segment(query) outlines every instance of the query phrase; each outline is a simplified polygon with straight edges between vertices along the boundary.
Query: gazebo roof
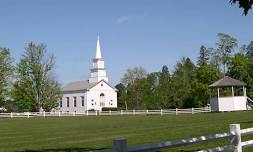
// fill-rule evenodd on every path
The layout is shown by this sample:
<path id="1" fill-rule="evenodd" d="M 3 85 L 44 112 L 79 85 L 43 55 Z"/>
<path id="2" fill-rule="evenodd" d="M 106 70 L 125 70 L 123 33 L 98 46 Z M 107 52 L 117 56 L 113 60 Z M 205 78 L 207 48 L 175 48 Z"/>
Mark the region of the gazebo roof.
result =
<path id="1" fill-rule="evenodd" d="M 227 76 L 225 76 L 225 77 L 217 81 L 210 85 L 209 84 L 209 88 L 220 88 L 225 87 L 240 86 L 246 86 L 246 83 L 243 82 L 229 77 Z"/>

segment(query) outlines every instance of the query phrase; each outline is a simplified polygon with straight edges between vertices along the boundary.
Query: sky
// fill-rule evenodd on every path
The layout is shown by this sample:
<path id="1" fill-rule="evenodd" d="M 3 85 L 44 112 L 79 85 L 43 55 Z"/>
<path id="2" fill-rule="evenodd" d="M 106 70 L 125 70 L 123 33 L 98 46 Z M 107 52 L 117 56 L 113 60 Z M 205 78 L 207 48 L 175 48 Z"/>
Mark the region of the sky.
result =
<path id="1" fill-rule="evenodd" d="M 253 38 L 253 10 L 246 16 L 242 15 L 243 11 L 236 5 L 231 5 L 228 0 L 214 0 L 210 1 L 206 0 L 128 0 L 21 0 L 0 0 L 0 47 L 9 47 L 16 64 L 18 63 L 21 56 L 25 52 L 25 47 L 29 42 L 42 43 L 47 44 L 47 52 L 55 56 L 56 63 L 54 72 L 57 78 L 63 85 L 71 81 L 88 79 L 91 66 L 91 59 L 95 57 L 97 35 L 99 34 L 102 53 L 110 82 L 114 85 L 118 83 L 128 68 L 132 68 L 136 66 L 141 66 L 148 72 L 160 71 L 163 65 L 167 65 L 172 73 L 176 63 L 183 57 L 189 57 L 196 62 L 201 44 L 207 47 L 214 47 L 217 40 L 217 33 L 221 32 L 229 34 L 237 38 L 240 45 L 249 43 Z"/>

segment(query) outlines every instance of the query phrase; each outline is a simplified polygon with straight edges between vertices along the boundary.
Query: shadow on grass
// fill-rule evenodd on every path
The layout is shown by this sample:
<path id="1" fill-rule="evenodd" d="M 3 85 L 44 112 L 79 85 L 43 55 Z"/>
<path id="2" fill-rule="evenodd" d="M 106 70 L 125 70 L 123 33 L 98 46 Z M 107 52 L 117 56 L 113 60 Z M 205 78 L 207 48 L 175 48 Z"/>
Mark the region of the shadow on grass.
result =
<path id="1" fill-rule="evenodd" d="M 53 149 L 48 149 L 36 150 L 32 150 L 16 151 L 17 152 L 82 152 L 89 151 L 104 150 L 109 148 L 97 148 L 99 149 L 91 148 L 67 148 L 57 149 L 57 148 L 55 149 L 51 148 Z M 194 152 L 200 150 L 198 149 L 194 150 L 175 150 L 178 152 Z M 161 150 L 157 150 L 153 152 L 161 152 L 170 150 L 171 151 L 170 149 L 165 149 Z M 172 151 L 174 151 L 173 149 Z"/>
<path id="2" fill-rule="evenodd" d="M 28 150 L 16 151 L 17 152 L 79 152 L 90 151 L 103 150 L 108 148 L 96 148 L 98 149 L 92 148 L 81 148 L 75 147 L 73 148 L 57 148 L 53 149 L 55 148 L 48 149 L 34 150 L 26 149 Z"/>
<path id="3" fill-rule="evenodd" d="M 171 150 L 167 149 L 169 150 L 163 150 L 153 151 L 156 152 L 161 152 L 168 151 L 173 152 L 171 151 L 176 152 L 193 152 L 200 151 L 200 149 L 192 150 Z"/>
<path id="4" fill-rule="evenodd" d="M 253 121 L 244 121 L 242 122 L 239 123 L 248 124 L 253 124 Z"/>

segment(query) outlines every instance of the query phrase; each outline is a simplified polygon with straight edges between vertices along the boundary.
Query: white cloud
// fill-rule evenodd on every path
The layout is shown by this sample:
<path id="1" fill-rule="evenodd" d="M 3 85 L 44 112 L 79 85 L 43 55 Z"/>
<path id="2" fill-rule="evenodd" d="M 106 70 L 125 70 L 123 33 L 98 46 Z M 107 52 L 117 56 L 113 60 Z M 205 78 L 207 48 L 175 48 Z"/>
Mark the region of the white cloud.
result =
<path id="1" fill-rule="evenodd" d="M 120 24 L 121 24 L 129 20 L 129 16 L 120 16 L 119 18 L 118 16 L 117 23 Z"/>

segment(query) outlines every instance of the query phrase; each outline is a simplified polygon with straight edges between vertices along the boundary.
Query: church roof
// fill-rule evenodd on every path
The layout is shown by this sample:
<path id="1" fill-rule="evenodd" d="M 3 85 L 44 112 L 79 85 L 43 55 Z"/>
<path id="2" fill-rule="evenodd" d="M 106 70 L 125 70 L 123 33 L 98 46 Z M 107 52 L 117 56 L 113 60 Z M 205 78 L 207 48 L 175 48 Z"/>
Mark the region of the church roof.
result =
<path id="1" fill-rule="evenodd" d="M 88 80 L 84 80 L 82 81 L 77 81 L 71 82 L 66 85 L 62 88 L 62 91 L 77 91 L 88 90 L 92 88 L 102 81 L 103 81 L 107 84 L 112 88 L 117 91 L 118 90 L 107 82 L 103 80 L 100 81 L 96 83 L 89 83 L 89 81 Z"/>
<path id="2" fill-rule="evenodd" d="M 98 83 L 89 83 L 88 80 L 84 80 L 82 81 L 77 81 L 71 82 L 66 85 L 62 88 L 62 91 L 77 91 L 84 90 L 88 90 L 97 84 Z"/>
<path id="3" fill-rule="evenodd" d="M 214 88 L 225 87 L 240 86 L 246 86 L 246 83 L 243 82 L 229 77 L 227 76 L 225 76 L 225 77 L 217 81 L 210 85 L 209 84 L 209 88 Z"/>

